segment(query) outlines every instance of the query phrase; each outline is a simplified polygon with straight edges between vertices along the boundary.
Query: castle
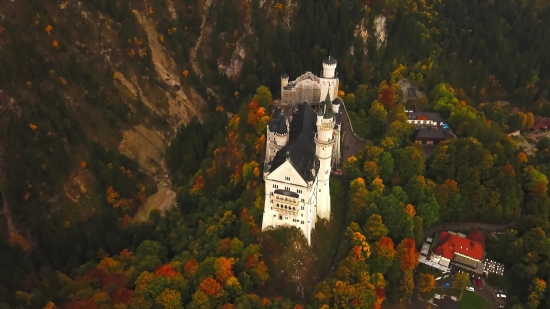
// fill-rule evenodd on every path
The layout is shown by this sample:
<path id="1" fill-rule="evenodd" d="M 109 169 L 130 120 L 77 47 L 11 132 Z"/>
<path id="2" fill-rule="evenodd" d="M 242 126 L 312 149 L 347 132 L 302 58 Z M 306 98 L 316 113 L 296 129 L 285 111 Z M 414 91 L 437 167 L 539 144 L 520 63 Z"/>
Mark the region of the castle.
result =
<path id="1" fill-rule="evenodd" d="M 329 180 L 332 167 L 339 166 L 341 159 L 340 143 L 341 137 L 341 121 L 340 106 L 344 103 L 337 97 L 338 89 L 338 80 L 336 70 L 337 60 L 329 56 L 323 63 L 322 77 L 317 77 L 309 71 L 290 83 L 286 74 L 281 75 L 281 99 L 279 107 L 275 109 L 267 126 L 266 150 L 263 175 L 265 182 L 265 201 L 262 225 L 262 230 L 285 225 L 298 227 L 305 236 L 309 244 L 311 244 L 311 231 L 314 227 L 318 217 L 330 221 L 331 210 Z"/>

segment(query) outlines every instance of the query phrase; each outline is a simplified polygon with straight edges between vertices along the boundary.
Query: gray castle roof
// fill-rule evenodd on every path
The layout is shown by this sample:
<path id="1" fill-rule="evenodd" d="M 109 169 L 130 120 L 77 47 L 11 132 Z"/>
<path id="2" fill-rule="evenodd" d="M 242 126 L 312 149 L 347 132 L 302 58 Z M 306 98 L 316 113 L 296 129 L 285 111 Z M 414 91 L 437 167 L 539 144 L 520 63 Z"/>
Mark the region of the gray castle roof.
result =
<path id="1" fill-rule="evenodd" d="M 337 60 L 330 55 L 322 61 L 324 62 L 322 63 L 329 64 L 336 64 L 337 62 Z"/>
<path id="2" fill-rule="evenodd" d="M 271 164 L 269 172 L 273 172 L 287 160 L 287 155 L 290 162 L 295 169 L 305 181 L 313 181 L 319 170 L 319 161 L 315 154 L 315 150 L 316 146 L 314 142 L 314 136 L 316 132 L 316 116 L 310 104 L 306 102 L 299 105 L 298 109 L 294 114 L 290 124 L 289 141 L 286 146 L 277 152 Z"/>
<path id="3" fill-rule="evenodd" d="M 327 91 L 327 96 L 326 96 L 324 104 L 325 110 L 324 115 L 324 119 L 332 119 L 334 116 L 334 114 L 332 110 L 332 103 L 330 99 L 329 93 Z M 330 89 L 329 87 L 329 91 L 330 93 Z"/>
<path id="4" fill-rule="evenodd" d="M 280 118 L 278 126 L 276 133 L 281 134 L 283 135 L 288 133 L 287 123 L 286 122 L 286 118 L 283 113 L 283 115 L 280 116 Z"/>

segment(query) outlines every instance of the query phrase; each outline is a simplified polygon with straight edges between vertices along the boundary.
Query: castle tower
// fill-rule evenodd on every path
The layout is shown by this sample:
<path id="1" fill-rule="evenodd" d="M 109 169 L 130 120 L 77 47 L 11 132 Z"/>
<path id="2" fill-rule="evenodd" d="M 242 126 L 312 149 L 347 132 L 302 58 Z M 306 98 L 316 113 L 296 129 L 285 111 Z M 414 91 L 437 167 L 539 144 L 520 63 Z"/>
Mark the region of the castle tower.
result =
<path id="1" fill-rule="evenodd" d="M 317 215 L 321 218 L 328 220 L 330 220 L 331 211 L 329 181 L 331 168 L 332 150 L 335 139 L 333 133 L 333 129 L 335 125 L 335 119 L 330 96 L 327 92 L 325 100 L 320 107 L 317 118 L 317 132 L 315 137 L 316 151 L 316 155 L 319 160 L 320 164 L 317 183 L 318 188 L 317 197 Z M 323 117 L 319 117 L 322 109 Z"/>
<path id="2" fill-rule="evenodd" d="M 275 147 L 279 150 L 283 148 L 287 143 L 289 138 L 288 131 L 288 125 L 286 121 L 286 117 L 283 115 L 281 115 L 278 127 L 275 133 L 274 132 L 275 138 Z"/>
<path id="3" fill-rule="evenodd" d="M 323 68 L 322 75 L 319 79 L 320 83 L 320 101 L 322 101 L 328 94 L 331 102 L 336 98 L 339 87 L 339 80 L 337 76 L 336 70 L 337 64 L 337 60 L 330 55 L 327 58 L 323 60 Z"/>
<path id="4" fill-rule="evenodd" d="M 289 75 L 287 74 L 282 74 L 281 77 L 281 95 L 283 92 L 284 88 L 288 85 L 289 79 Z"/>

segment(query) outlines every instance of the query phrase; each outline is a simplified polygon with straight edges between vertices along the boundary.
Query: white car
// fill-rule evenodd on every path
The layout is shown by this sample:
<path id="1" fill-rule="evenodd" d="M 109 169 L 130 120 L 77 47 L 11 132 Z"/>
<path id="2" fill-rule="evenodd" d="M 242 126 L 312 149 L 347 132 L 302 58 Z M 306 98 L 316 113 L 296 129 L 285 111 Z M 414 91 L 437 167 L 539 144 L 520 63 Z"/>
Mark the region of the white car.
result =
<path id="1" fill-rule="evenodd" d="M 474 292 L 474 288 L 470 286 L 468 286 L 467 289 L 469 291 Z"/>
<path id="2" fill-rule="evenodd" d="M 499 294 L 501 293 L 497 294 L 497 298 L 506 298 L 506 295 L 504 294 Z"/>

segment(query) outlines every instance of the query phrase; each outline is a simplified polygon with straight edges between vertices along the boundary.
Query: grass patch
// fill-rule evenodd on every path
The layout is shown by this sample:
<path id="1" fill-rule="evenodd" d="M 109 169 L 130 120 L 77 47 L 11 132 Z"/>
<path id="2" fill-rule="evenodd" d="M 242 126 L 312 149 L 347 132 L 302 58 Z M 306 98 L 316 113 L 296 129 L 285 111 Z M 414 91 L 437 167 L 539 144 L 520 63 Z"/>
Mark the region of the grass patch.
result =
<path id="1" fill-rule="evenodd" d="M 460 304 L 459 309 L 470 309 L 474 308 L 479 309 L 490 309 L 490 307 L 486 300 L 482 297 L 478 295 L 473 292 L 468 291 L 464 291 L 464 293 L 460 302 Z"/>
<path id="2" fill-rule="evenodd" d="M 461 291 L 460 289 L 449 287 L 450 288 L 438 287 L 434 289 L 434 293 L 438 293 L 436 294 L 451 296 L 460 297 Z M 474 308 L 473 306 L 472 308 Z"/>
<path id="3" fill-rule="evenodd" d="M 420 293 L 419 293 L 422 299 L 426 300 L 427 301 L 431 300 L 434 296 L 436 289 L 433 290 L 428 292 Z"/>

